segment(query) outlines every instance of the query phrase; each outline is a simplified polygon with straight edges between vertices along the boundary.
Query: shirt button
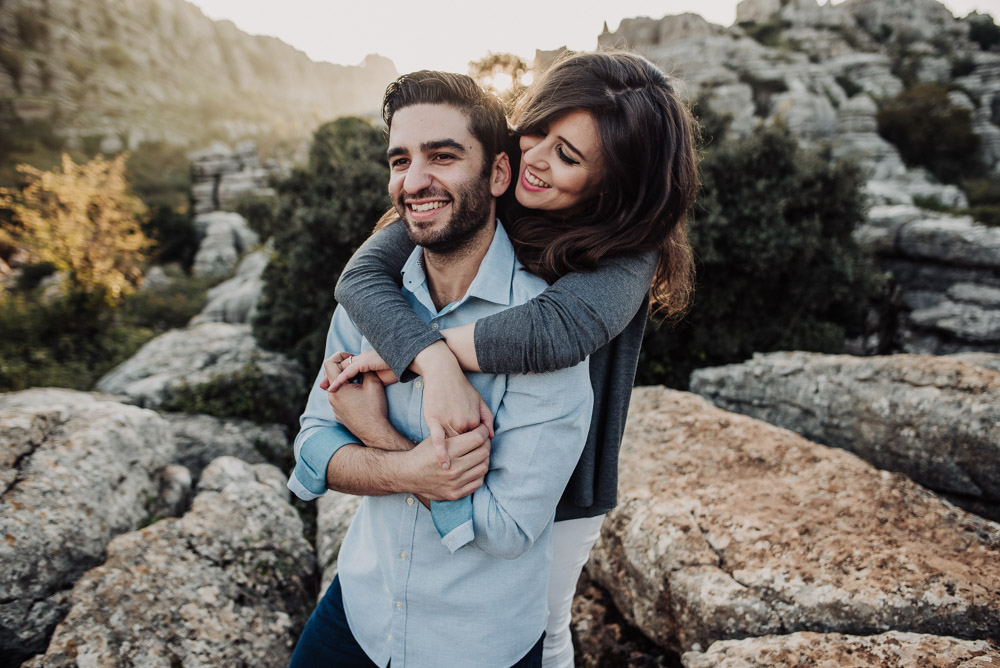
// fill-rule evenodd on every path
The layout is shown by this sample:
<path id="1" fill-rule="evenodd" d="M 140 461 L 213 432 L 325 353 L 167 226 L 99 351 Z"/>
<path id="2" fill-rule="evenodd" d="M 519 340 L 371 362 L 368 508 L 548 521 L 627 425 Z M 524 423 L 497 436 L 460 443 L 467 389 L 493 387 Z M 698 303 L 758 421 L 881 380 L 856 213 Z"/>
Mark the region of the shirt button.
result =
<path id="1" fill-rule="evenodd" d="M 419 390 L 420 389 L 422 388 L 422 381 L 418 379 L 419 380 L 416 380 L 414 384 L 415 388 Z"/>
<path id="2" fill-rule="evenodd" d="M 413 443 L 418 444 L 419 444 L 421 439 L 418 437 L 414 437 L 411 439 Z"/>
<path id="3" fill-rule="evenodd" d="M 406 502 L 409 505 L 413 505 L 414 503 L 414 498 L 412 497 L 407 497 Z"/>
<path id="4" fill-rule="evenodd" d="M 397 610 L 401 610 L 403 607 L 402 603 L 397 601 L 395 604 L 395 606 Z"/>
<path id="5" fill-rule="evenodd" d="M 393 637 L 390 633 L 387 637 L 387 640 L 391 642 L 393 638 Z"/>
<path id="6" fill-rule="evenodd" d="M 438 322 L 437 323 L 436 321 L 432 323 L 432 329 L 437 330 L 438 330 L 440 326 Z"/>
<path id="7" fill-rule="evenodd" d="M 400 557 L 402 560 L 406 560 L 408 557 L 408 556 L 407 552 L 403 551 L 400 553 Z"/>

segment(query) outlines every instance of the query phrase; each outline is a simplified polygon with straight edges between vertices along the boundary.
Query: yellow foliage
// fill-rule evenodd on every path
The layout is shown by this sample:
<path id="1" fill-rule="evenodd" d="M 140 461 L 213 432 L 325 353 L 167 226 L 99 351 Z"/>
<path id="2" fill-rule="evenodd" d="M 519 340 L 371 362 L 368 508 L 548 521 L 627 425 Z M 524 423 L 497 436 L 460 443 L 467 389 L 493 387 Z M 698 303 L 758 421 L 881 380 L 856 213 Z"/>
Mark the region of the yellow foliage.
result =
<path id="1" fill-rule="evenodd" d="M 24 164 L 17 167 L 29 183 L 20 193 L 0 188 L 0 206 L 10 209 L 14 215 L 14 225 L 0 229 L 0 242 L 20 248 L 35 262 L 48 262 L 67 277 L 67 289 L 91 293 L 102 291 L 107 299 L 113 302 L 131 291 L 141 278 L 141 266 L 151 243 L 141 231 L 139 220 L 144 211 L 143 203 L 128 192 L 125 176 L 125 153 L 110 161 L 100 156 L 85 164 L 77 165 L 67 154 L 63 154 L 61 167 L 46 172 Z"/>

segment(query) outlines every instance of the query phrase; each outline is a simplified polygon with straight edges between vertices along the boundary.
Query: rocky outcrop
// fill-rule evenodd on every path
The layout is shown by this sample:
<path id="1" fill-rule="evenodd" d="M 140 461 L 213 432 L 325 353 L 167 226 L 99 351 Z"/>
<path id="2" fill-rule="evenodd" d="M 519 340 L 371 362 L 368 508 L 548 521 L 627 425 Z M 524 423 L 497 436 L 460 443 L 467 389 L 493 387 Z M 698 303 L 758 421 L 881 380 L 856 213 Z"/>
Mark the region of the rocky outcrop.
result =
<path id="1" fill-rule="evenodd" d="M 276 164 L 262 165 L 258 159 L 256 143 L 245 139 L 232 148 L 221 142 L 214 142 L 210 147 L 188 154 L 191 161 L 193 211 L 198 214 L 219 210 L 232 211 L 243 196 L 251 195 L 262 196 L 273 196 L 276 192 L 269 185 L 270 176 L 279 172 Z"/>
<path id="2" fill-rule="evenodd" d="M 350 495 L 328 490 L 317 502 L 317 519 L 316 542 L 317 557 L 322 575 L 320 591 L 321 598 L 337 573 L 337 560 L 341 545 L 351 522 L 363 497 Z"/>
<path id="3" fill-rule="evenodd" d="M 661 646 L 702 652 L 719 640 L 809 631 L 869 636 L 890 630 L 977 639 L 1000 639 L 1000 594 L 992 584 L 1000 579 L 1000 525 L 978 518 L 944 502 L 904 476 L 875 469 L 851 453 L 813 443 L 789 431 L 716 408 L 695 395 L 650 387 L 635 388 L 620 459 L 619 506 L 609 513 L 587 568 L 593 578 L 610 591 L 625 617 Z"/>
<path id="4" fill-rule="evenodd" d="M 16 657 L 44 650 L 48 636 L 70 607 L 68 590 L 82 573 L 103 561 L 106 546 L 114 536 L 137 528 L 147 517 L 160 492 L 159 472 L 174 456 L 174 444 L 168 424 L 154 412 L 103 400 L 99 397 L 73 391 L 37 389 L 0 396 L 0 458 L 3 462 L 0 490 L 0 600 L 0 654 Z"/>
<path id="5" fill-rule="evenodd" d="M 288 501 L 282 473 L 268 465 L 251 465 L 226 456 L 206 467 L 191 509 L 183 518 L 162 520 L 142 530 L 120 536 L 109 544 L 106 563 L 85 574 L 69 593 L 72 609 L 56 630 L 45 655 L 25 664 L 32 667 L 138 665 L 228 665 L 287 666 L 296 639 L 313 605 L 314 595 L 310 582 L 315 575 L 315 554 L 302 536 L 304 526 Z"/>
<path id="6" fill-rule="evenodd" d="M 236 270 L 236 275 L 210 289 L 207 294 L 208 301 L 203 310 L 190 321 L 192 325 L 206 322 L 251 323 L 256 312 L 257 306 L 264 285 L 262 274 L 269 261 L 269 251 L 265 248 L 250 253 L 241 260 Z"/>
<path id="7" fill-rule="evenodd" d="M 359 66 L 348 67 L 311 61 L 306 55 L 275 38 L 243 33 L 230 21 L 211 21 L 194 5 L 183 0 L 153 0 L 139 4 L 96 0 L 83 9 L 73 0 L 51 0 L 42 5 L 32 0 L 9 0 L 0 5 L 0 39 L 7 54 L 0 65 L 0 97 L 11 102 L 0 116 L 12 113 L 19 121 L 52 119 L 79 144 L 95 142 L 104 153 L 137 148 L 143 141 L 166 141 L 180 145 L 220 136 L 231 140 L 268 134 L 288 139 L 306 138 L 320 120 L 347 114 L 369 114 L 376 111 L 386 85 L 397 76 L 391 61 L 372 54 Z"/>
<path id="8" fill-rule="evenodd" d="M 231 456 L 251 464 L 289 460 L 291 448 L 283 427 L 279 425 L 263 425 L 247 420 L 218 418 L 205 415 L 191 415 L 175 413 L 161 413 L 172 428 L 176 445 L 176 454 L 174 460 L 187 469 L 194 480 L 198 479 L 207 465 L 218 457 Z"/>
<path id="9" fill-rule="evenodd" d="M 966 217 L 958 218 L 901 205 L 872 207 L 867 223 L 856 232 L 857 241 L 872 249 L 900 287 L 905 308 L 899 327 L 899 347 L 903 352 L 945 354 L 963 351 L 1000 352 L 1000 229 L 979 224 Z"/>
<path id="10" fill-rule="evenodd" d="M 883 668 L 984 668 L 1000 662 L 1000 649 L 990 641 L 962 640 L 957 638 L 891 631 L 873 636 L 857 636 L 803 632 L 742 640 L 717 641 L 705 652 L 686 652 L 682 658 L 684 668 L 749 668 L 757 666 L 828 666 L 840 668 L 864 668 L 872 666 Z"/>
<path id="11" fill-rule="evenodd" d="M 101 378 L 96 385 L 100 391 L 126 396 L 140 405 L 147 407 L 160 407 L 171 398 L 177 389 L 186 386 L 193 387 L 222 378 L 232 378 L 249 370 L 284 384 L 304 384 L 296 364 L 279 354 L 261 350 L 256 344 L 249 325 L 235 325 L 223 323 L 203 323 L 188 328 L 169 331 L 147 343 L 133 356 Z"/>
<path id="12" fill-rule="evenodd" d="M 748 415 L 796 432 L 812 440 L 851 451 L 880 468 L 903 472 L 918 482 L 937 491 L 979 498 L 1000 504 L 1000 382 L 1000 372 L 945 357 L 906 355 L 864 357 L 798 352 L 757 354 L 745 363 L 696 370 L 691 376 L 691 389 L 724 409 Z"/>
<path id="13" fill-rule="evenodd" d="M 240 257 L 259 243 L 258 237 L 249 227 L 245 219 L 237 213 L 218 211 L 196 215 L 193 222 L 201 241 L 193 263 L 192 274 L 201 277 L 224 277 L 230 275 L 235 268 Z"/>

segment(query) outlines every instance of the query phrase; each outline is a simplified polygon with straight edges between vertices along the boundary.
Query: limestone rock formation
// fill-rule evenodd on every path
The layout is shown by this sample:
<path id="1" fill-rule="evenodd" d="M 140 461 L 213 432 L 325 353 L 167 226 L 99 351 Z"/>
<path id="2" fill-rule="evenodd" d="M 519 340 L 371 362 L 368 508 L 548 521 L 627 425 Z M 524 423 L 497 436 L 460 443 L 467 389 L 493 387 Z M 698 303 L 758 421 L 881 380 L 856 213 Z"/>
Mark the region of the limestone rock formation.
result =
<path id="1" fill-rule="evenodd" d="M 109 544 L 107 562 L 85 574 L 69 594 L 73 609 L 56 631 L 45 655 L 26 663 L 29 667 L 135 665 L 228 665 L 287 666 L 294 643 L 313 605 L 314 593 L 310 583 L 315 574 L 315 556 L 304 538 L 301 520 L 288 502 L 282 474 L 269 465 L 250 465 L 230 457 L 214 461 L 205 471 L 191 510 L 181 518 L 162 520 L 142 530 L 120 536 Z"/>
<path id="2" fill-rule="evenodd" d="M 902 475 L 877 470 L 850 453 L 810 442 L 791 432 L 713 407 L 698 396 L 657 387 L 635 388 L 620 459 L 619 505 L 609 513 L 587 568 L 592 577 L 611 592 L 623 616 L 662 646 L 702 652 L 718 640 L 806 631 L 868 635 L 891 630 L 991 640 L 1000 639 L 1000 592 L 991 584 L 1000 580 L 1000 526 L 955 508 Z"/>
<path id="3" fill-rule="evenodd" d="M 69 609 L 68 589 L 85 570 L 102 562 L 106 546 L 115 535 L 140 527 L 159 493 L 158 471 L 171 461 L 175 448 L 168 424 L 153 411 L 111 402 L 78 391 L 37 389 L 0 396 L 0 458 L 3 462 L 0 495 L 0 593 L 0 653 L 15 657 L 43 650 L 49 634 Z"/>
<path id="4" fill-rule="evenodd" d="M 901 288 L 906 310 L 901 321 L 899 345 L 903 352 L 943 354 L 965 351 L 1000 352 L 1000 229 L 979 224 L 966 217 L 960 218 L 921 210 L 911 206 L 873 206 L 867 224 L 855 232 L 859 241 L 873 250 Z"/>
<path id="5" fill-rule="evenodd" d="M 274 164 L 262 165 L 258 159 L 256 142 L 245 140 L 240 142 L 233 148 L 219 141 L 213 142 L 209 147 L 189 154 L 191 162 L 193 211 L 198 214 L 219 210 L 232 211 L 241 197 L 247 195 L 272 196 L 276 193 L 269 185 L 270 176 L 280 172 Z"/>
<path id="6" fill-rule="evenodd" d="M 871 636 L 853 636 L 835 633 L 829 634 L 806 632 L 716 642 L 705 652 L 686 652 L 682 658 L 684 668 L 749 668 L 757 666 L 811 666 L 837 668 L 865 668 L 873 665 L 882 668 L 983 668 L 1000 662 L 1000 649 L 992 642 L 980 640 L 963 640 L 951 637 L 891 631 Z"/>
<path id="7" fill-rule="evenodd" d="M 337 573 L 337 560 L 340 548 L 349 526 L 363 497 L 328 491 L 317 501 L 317 518 L 316 545 L 317 557 L 322 575 L 320 591 L 321 598 Z"/>
<path id="8" fill-rule="evenodd" d="M 921 484 L 942 492 L 977 497 L 1000 505 L 1000 372 L 945 357 L 906 355 L 864 357 L 798 352 L 758 354 L 745 363 L 700 369 L 692 374 L 691 389 L 721 408 L 749 415 L 800 434 L 815 441 L 851 451 L 880 468 L 903 472 Z"/>
<path id="9" fill-rule="evenodd" d="M 269 252 L 264 248 L 248 253 L 240 262 L 233 277 L 215 286 L 208 291 L 208 301 L 203 310 L 190 321 L 192 325 L 206 322 L 251 323 L 263 288 L 262 274 L 269 261 Z"/>
<path id="10" fill-rule="evenodd" d="M 192 274 L 202 277 L 226 277 L 233 272 L 241 255 L 247 252 L 259 243 L 258 237 L 249 227 L 245 219 L 237 213 L 218 211 L 197 215 L 193 222 L 201 240 L 193 263 Z"/>
<path id="11" fill-rule="evenodd" d="M 284 381 L 290 379 L 301 385 L 301 373 L 296 364 L 279 354 L 262 350 L 257 347 L 249 326 L 210 322 L 167 332 L 144 345 L 135 355 L 112 370 L 98 381 L 97 387 L 100 391 L 127 396 L 140 405 L 148 407 L 159 407 L 172 396 L 173 391 L 185 385 L 192 386 L 210 382 L 218 378 L 231 377 L 248 369 L 255 369 L 264 376 Z"/>
<path id="12" fill-rule="evenodd" d="M 291 448 L 283 427 L 279 425 L 263 425 L 246 420 L 217 418 L 205 415 L 191 415 L 176 413 L 161 413 L 173 430 L 177 451 L 174 460 L 188 469 L 194 480 L 198 480 L 207 465 L 218 457 L 231 456 L 252 464 L 263 463 L 269 459 L 276 461 L 290 457 Z"/>

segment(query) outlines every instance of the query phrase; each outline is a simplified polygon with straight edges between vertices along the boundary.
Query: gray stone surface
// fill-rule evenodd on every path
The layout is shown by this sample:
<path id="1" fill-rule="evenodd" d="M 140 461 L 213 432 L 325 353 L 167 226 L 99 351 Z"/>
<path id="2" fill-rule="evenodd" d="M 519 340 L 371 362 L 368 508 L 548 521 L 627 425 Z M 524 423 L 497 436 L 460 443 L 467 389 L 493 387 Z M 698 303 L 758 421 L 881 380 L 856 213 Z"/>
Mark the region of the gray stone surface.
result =
<path id="1" fill-rule="evenodd" d="M 886 668 L 983 668 L 1000 664 L 1000 650 L 993 642 L 982 640 L 967 640 L 951 637 L 891 631 L 871 636 L 854 636 L 834 633 L 828 634 L 806 632 L 715 642 L 706 652 L 686 652 L 682 658 L 684 668 L 748 668 L 764 666 L 787 668 L 866 668 L 874 666 Z"/>
<path id="2" fill-rule="evenodd" d="M 142 530 L 117 537 L 108 547 L 107 561 L 81 578 L 69 595 L 73 608 L 54 634 L 46 654 L 25 664 L 33 668 L 44 666 L 287 666 L 294 643 L 314 603 L 315 556 L 303 537 L 302 523 L 288 501 L 282 474 L 269 465 L 251 465 L 233 458 L 220 458 L 206 469 L 191 509 L 183 518 L 162 520 Z"/>
<path id="3" fill-rule="evenodd" d="M 757 354 L 745 363 L 696 370 L 691 376 L 691 389 L 722 408 L 742 413 L 791 430 L 820 443 L 852 451 L 877 467 L 905 473 L 919 483 L 939 491 L 1000 501 L 1000 377 L 1000 372 L 945 357 L 906 355 L 863 357 L 797 352 Z"/>
<path id="4" fill-rule="evenodd" d="M 291 457 L 291 447 L 284 429 L 281 425 L 263 425 L 248 420 L 176 413 L 161 413 L 173 429 L 177 450 L 175 460 L 190 470 L 192 476 L 197 480 L 206 466 L 218 457 L 231 456 L 252 464 L 264 463 L 269 457 L 275 461 Z"/>
<path id="5" fill-rule="evenodd" d="M 112 370 L 98 381 L 97 388 L 102 391 L 127 396 L 137 403 L 147 407 L 159 407 L 171 396 L 171 392 L 182 385 L 199 385 L 219 377 L 232 376 L 241 372 L 249 365 L 254 366 L 265 376 L 298 379 L 302 378 L 296 364 L 279 354 L 262 350 L 256 344 L 249 325 L 210 322 L 167 332 L 144 345 L 135 355 Z"/>
<path id="6" fill-rule="evenodd" d="M 344 494 L 328 490 L 317 502 L 317 517 L 316 546 L 319 567 L 322 574 L 320 593 L 321 598 L 337 573 L 337 560 L 340 548 L 349 526 L 363 497 Z"/>
<path id="7" fill-rule="evenodd" d="M 708 649 L 714 641 L 802 631 L 870 635 L 890 630 L 994 640 L 1000 637 L 1000 591 L 992 584 L 1000 580 L 1000 526 L 947 504 L 903 475 L 879 471 L 849 452 L 812 443 L 792 432 L 713 407 L 698 396 L 657 387 L 635 388 L 620 459 L 619 505 L 608 514 L 587 568 L 593 579 L 610 591 L 623 616 L 661 646 L 687 651 Z"/>
<path id="8" fill-rule="evenodd" d="M 230 275 L 236 267 L 240 256 L 259 243 L 257 235 L 250 229 L 245 219 L 240 214 L 222 211 L 198 214 L 193 221 L 201 240 L 193 263 L 192 274 L 202 277 L 222 277 Z"/>
<path id="9" fill-rule="evenodd" d="M 269 261 L 269 253 L 265 248 L 247 254 L 240 262 L 236 270 L 236 275 L 210 289 L 207 295 L 208 301 L 203 310 L 190 321 L 192 325 L 207 322 L 250 323 L 256 312 L 257 304 L 263 289 L 262 274 Z"/>
<path id="10" fill-rule="evenodd" d="M 0 629 L 0 654 L 19 655 L 43 650 L 49 634 L 69 608 L 68 590 L 86 570 L 103 561 L 105 548 L 114 536 L 137 528 L 148 515 L 160 492 L 159 471 L 172 460 L 175 446 L 167 423 L 152 411 L 102 400 L 92 395 L 65 390 L 31 390 L 26 392 L 0 395 L 0 460 L 3 464 L 0 482 Z"/>

